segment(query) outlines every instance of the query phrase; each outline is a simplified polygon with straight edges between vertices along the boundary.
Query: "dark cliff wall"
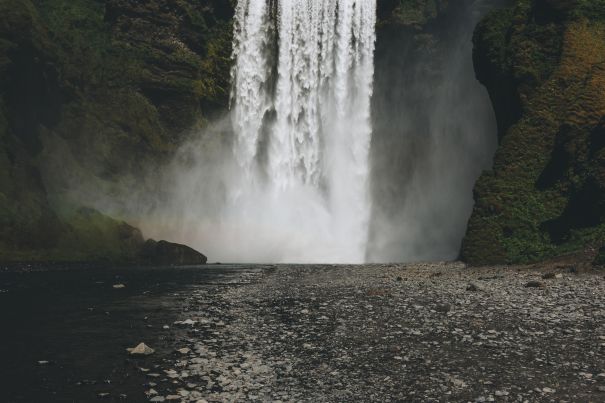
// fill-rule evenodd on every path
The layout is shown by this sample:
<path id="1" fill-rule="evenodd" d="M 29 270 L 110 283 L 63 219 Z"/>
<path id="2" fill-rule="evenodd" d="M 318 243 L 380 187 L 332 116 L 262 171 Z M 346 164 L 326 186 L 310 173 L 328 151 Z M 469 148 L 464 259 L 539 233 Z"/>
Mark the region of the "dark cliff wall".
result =
<path id="1" fill-rule="evenodd" d="M 204 125 L 207 120 L 226 108 L 228 102 L 232 6 L 228 0 L 200 1 L 186 0 L 0 0 L 0 260 L 59 259 L 86 259 L 99 256 L 124 258 L 133 252 L 132 245 L 140 245 L 143 237 L 136 229 L 63 199 L 62 194 L 75 179 L 95 183 L 127 182 L 134 185 L 140 181 L 144 167 L 167 159 L 183 140 L 190 128 Z"/>
<path id="2" fill-rule="evenodd" d="M 463 245 L 463 258 L 471 263 L 529 262 L 565 254 L 599 249 L 605 240 L 605 0 L 517 0 L 514 6 L 491 14 L 480 23 L 475 34 L 475 63 L 478 77 L 488 89 L 497 114 L 500 142 L 495 158 L 493 170 L 482 175 L 475 188 L 476 204 Z"/>

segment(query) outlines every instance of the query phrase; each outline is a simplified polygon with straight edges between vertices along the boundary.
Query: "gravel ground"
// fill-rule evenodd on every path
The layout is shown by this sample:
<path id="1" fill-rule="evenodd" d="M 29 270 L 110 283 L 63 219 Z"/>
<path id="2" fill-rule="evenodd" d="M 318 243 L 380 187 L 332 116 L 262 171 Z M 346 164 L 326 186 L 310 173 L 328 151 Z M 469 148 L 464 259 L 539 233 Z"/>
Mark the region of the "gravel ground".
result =
<path id="1" fill-rule="evenodd" d="M 605 402 L 605 280 L 603 272 L 595 271 L 579 274 L 565 267 L 471 269 L 455 263 L 436 264 L 347 266 L 272 266 L 245 275 L 227 286 L 194 289 L 186 302 L 182 318 L 173 326 L 183 329 L 175 340 L 175 358 L 157 362 L 145 371 L 150 380 L 146 394 L 151 401 L 302 401 L 323 402 L 346 401 L 436 401 Z"/>

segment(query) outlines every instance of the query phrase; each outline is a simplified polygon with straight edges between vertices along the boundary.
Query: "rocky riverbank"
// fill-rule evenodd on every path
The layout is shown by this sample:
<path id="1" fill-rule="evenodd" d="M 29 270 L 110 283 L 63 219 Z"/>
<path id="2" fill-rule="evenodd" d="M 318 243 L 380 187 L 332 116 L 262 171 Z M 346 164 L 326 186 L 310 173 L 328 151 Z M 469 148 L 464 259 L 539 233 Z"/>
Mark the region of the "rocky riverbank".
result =
<path id="1" fill-rule="evenodd" d="M 600 401 L 605 399 L 605 281 L 602 270 L 579 273 L 576 267 L 564 264 L 526 268 L 494 268 L 470 269 L 460 264 L 431 264 L 374 266 L 284 266 L 270 267 L 249 275 L 246 280 L 224 288 L 199 288 L 192 291 L 176 324 L 183 331 L 174 340 L 175 358 L 141 368 L 150 380 L 146 392 L 151 401 L 352 401 Z"/>

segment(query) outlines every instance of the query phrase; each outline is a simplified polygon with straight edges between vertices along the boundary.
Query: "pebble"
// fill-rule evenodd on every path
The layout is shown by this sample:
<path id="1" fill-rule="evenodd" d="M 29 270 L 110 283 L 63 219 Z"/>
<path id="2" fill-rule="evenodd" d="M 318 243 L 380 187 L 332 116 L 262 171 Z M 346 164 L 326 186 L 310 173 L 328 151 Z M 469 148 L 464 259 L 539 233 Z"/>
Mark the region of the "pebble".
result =
<path id="1" fill-rule="evenodd" d="M 145 356 L 153 354 L 155 351 L 144 343 L 139 343 L 136 347 L 132 348 L 127 348 L 126 351 L 131 355 L 143 355 Z"/>
<path id="2" fill-rule="evenodd" d="M 187 319 L 183 321 L 175 321 L 174 323 L 175 325 L 188 326 L 192 326 L 196 324 L 198 322 L 191 319 Z"/>
<path id="3" fill-rule="evenodd" d="M 600 345 L 605 343 L 605 282 L 594 276 L 579 274 L 563 281 L 551 281 L 543 292 L 529 292 L 523 286 L 536 281 L 545 271 L 508 268 L 467 268 L 456 263 L 437 264 L 343 266 L 272 266 L 270 270 L 240 277 L 228 286 L 195 286 L 184 300 L 183 314 L 192 318 L 175 322 L 173 351 L 180 352 L 154 364 L 152 377 L 160 378 L 148 396 L 187 402 L 250 401 L 352 401 L 362 396 L 371 401 L 507 401 L 530 402 L 542 399 L 557 401 L 589 401 L 604 380 Z M 400 276 L 405 282 L 393 281 Z"/>

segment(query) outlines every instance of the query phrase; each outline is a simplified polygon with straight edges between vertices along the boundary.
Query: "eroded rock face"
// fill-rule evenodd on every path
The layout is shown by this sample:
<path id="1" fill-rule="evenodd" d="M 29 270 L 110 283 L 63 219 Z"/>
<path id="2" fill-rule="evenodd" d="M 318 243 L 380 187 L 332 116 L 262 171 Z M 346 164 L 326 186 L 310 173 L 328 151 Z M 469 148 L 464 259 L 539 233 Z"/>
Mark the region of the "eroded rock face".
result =
<path id="1" fill-rule="evenodd" d="M 594 2 L 542 0 L 533 3 L 518 1 L 515 6 L 491 14 L 477 28 L 474 41 L 477 76 L 489 91 L 498 117 L 500 142 L 493 170 L 482 175 L 475 188 L 476 205 L 462 249 L 462 257 L 471 263 L 528 262 L 579 251 L 587 247 L 600 246 L 605 240 L 605 67 L 605 1 Z"/>

